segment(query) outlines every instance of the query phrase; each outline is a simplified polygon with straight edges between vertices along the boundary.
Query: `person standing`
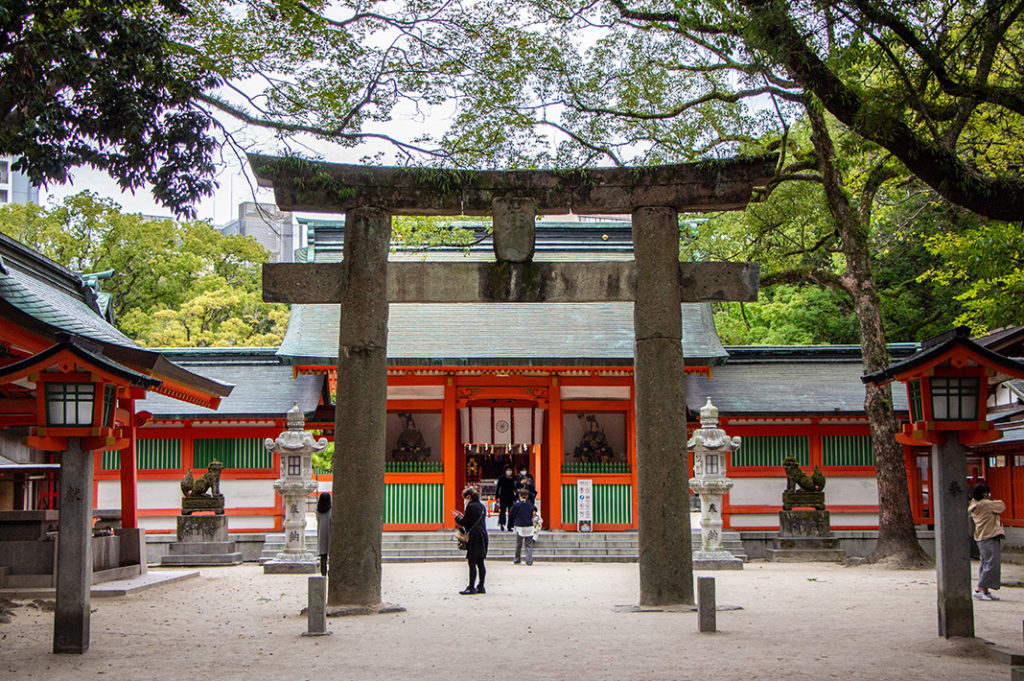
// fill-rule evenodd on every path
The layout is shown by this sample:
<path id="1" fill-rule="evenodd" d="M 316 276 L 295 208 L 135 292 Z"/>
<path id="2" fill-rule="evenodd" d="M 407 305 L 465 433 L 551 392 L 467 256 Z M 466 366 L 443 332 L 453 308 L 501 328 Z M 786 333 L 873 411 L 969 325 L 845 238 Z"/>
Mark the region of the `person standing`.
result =
<path id="1" fill-rule="evenodd" d="M 530 504 L 534 504 L 538 493 L 535 484 L 534 478 L 525 468 L 520 474 L 515 486 L 517 493 L 521 490 L 525 489 L 528 492 Z"/>
<path id="2" fill-rule="evenodd" d="M 465 502 L 465 511 L 452 510 L 456 523 L 466 529 L 468 536 L 466 553 L 469 570 L 469 585 L 459 593 L 463 595 L 486 594 L 485 581 L 486 569 L 484 563 L 487 554 L 488 544 L 488 535 L 485 524 L 486 510 L 480 500 L 479 492 L 472 486 L 465 488 L 462 495 Z"/>
<path id="3" fill-rule="evenodd" d="M 318 499 L 317 506 L 317 549 L 320 559 L 320 572 L 322 576 L 327 576 L 327 568 L 329 548 L 330 528 L 330 519 L 332 503 L 330 493 L 326 492 L 321 492 Z"/>
<path id="4" fill-rule="evenodd" d="M 526 566 L 532 565 L 533 561 L 534 539 L 534 517 L 536 510 L 534 506 L 529 500 L 529 491 L 524 488 L 518 491 L 519 500 L 513 505 L 509 515 L 509 524 L 516 533 L 516 543 L 514 564 L 519 564 L 521 560 L 522 549 L 525 543 L 526 551 Z"/>
<path id="5" fill-rule="evenodd" d="M 496 492 L 498 497 L 499 505 L 499 514 L 498 521 L 500 530 L 504 531 L 507 527 L 508 531 L 513 531 L 512 522 L 509 520 L 506 527 L 507 512 L 512 506 L 516 499 L 516 482 L 513 476 L 513 468 L 511 464 L 507 464 L 504 469 L 504 476 L 498 479 Z"/>
<path id="6" fill-rule="evenodd" d="M 1005 535 L 1000 516 L 1006 507 L 1004 502 L 992 499 L 990 488 L 983 483 L 975 486 L 972 495 L 973 499 L 969 505 L 969 512 L 974 524 L 974 538 L 979 546 L 980 562 L 978 585 L 974 592 L 974 598 L 992 601 L 1000 599 L 989 590 L 999 590 L 1001 583 L 1001 542 Z"/>

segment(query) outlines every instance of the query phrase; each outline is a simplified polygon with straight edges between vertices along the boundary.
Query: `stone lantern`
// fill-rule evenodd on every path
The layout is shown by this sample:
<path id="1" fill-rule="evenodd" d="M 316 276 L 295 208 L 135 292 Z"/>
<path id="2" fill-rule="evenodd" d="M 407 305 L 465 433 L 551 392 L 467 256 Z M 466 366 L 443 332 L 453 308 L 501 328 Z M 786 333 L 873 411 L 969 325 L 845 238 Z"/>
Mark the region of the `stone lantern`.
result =
<path id="1" fill-rule="evenodd" d="M 718 427 L 718 411 L 709 398 L 700 411 L 700 428 L 696 430 L 686 447 L 693 452 L 693 463 L 694 477 L 689 480 L 689 488 L 701 498 L 701 549 L 694 554 L 693 560 L 695 564 L 714 569 L 742 569 L 742 561 L 723 548 L 721 543 L 723 523 L 721 509 L 724 495 L 733 485 L 733 481 L 726 477 L 726 466 L 727 454 L 739 448 L 741 439 L 737 437 L 728 437 L 724 431 Z"/>
<path id="2" fill-rule="evenodd" d="M 306 498 L 317 489 L 317 483 L 312 477 L 311 453 L 323 451 L 327 445 L 325 437 L 315 441 L 312 435 L 304 430 L 305 419 L 302 411 L 296 403 L 287 413 L 287 429 L 275 439 L 267 438 L 264 443 L 267 450 L 280 456 L 281 466 L 280 477 L 274 484 L 274 489 L 280 493 L 284 502 L 284 516 L 285 548 L 277 556 L 264 564 L 264 573 L 311 573 L 316 571 L 316 556 L 305 548 L 306 510 Z"/>

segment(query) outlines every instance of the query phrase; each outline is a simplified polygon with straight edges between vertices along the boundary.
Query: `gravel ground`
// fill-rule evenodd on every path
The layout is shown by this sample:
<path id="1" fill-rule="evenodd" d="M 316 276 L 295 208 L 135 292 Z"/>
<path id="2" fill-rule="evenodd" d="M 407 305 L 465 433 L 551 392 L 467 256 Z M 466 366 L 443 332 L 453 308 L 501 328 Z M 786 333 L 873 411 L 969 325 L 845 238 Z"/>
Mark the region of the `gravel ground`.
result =
<path id="1" fill-rule="evenodd" d="M 986 645 L 978 639 L 947 640 L 937 637 L 934 570 L 900 571 L 873 566 L 844 567 L 831 564 L 748 563 L 743 571 L 704 573 L 715 577 L 718 605 L 741 608 L 717 612 L 718 632 L 699 634 L 695 612 L 628 612 L 639 596 L 636 564 L 535 564 L 529 567 L 491 561 L 488 567 L 487 595 L 460 596 L 466 573 L 463 562 L 383 566 L 384 601 L 407 607 L 406 613 L 328 619 L 329 637 L 303 637 L 306 576 L 264 575 L 257 565 L 202 569 L 200 577 L 116 598 L 92 599 L 91 649 L 84 655 L 51 655 L 53 614 L 26 604 L 14 607 L 9 623 L 0 624 L 0 678 L 22 681 L 101 679 L 133 680 L 232 679 L 331 680 L 492 678 L 618 680 L 698 679 L 702 681 L 766 679 L 926 679 L 930 681 L 1009 679 L 1010 667 L 986 655 Z M 1003 587 L 1000 602 L 974 602 L 977 636 L 1020 652 L 1024 587 Z M 1003 583 L 1021 583 L 1024 566 L 1004 565 Z"/>

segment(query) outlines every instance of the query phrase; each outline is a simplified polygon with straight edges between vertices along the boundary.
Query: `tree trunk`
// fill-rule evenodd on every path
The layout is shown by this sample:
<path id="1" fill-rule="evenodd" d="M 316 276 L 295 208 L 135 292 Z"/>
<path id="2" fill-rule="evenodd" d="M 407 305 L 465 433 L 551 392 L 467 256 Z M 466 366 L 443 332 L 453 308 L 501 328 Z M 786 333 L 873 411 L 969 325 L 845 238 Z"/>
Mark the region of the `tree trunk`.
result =
<path id="1" fill-rule="evenodd" d="M 816 151 L 827 203 L 840 237 L 847 268 L 841 276 L 842 286 L 852 298 L 858 322 L 864 370 L 867 374 L 885 368 L 889 363 L 878 295 L 872 275 L 868 231 L 870 206 L 862 205 L 858 216 L 841 185 L 839 173 L 833 163 L 835 152 L 823 114 L 813 106 L 806 107 L 813 131 L 812 140 Z M 890 384 L 882 387 L 870 386 L 866 388 L 865 407 L 876 465 L 879 503 L 879 539 L 870 560 L 891 562 L 902 567 L 918 567 L 931 561 L 918 542 L 909 501 L 909 491 L 902 447 L 895 439 L 897 427 Z M 872 190 L 865 192 L 864 203 L 870 201 Z"/>

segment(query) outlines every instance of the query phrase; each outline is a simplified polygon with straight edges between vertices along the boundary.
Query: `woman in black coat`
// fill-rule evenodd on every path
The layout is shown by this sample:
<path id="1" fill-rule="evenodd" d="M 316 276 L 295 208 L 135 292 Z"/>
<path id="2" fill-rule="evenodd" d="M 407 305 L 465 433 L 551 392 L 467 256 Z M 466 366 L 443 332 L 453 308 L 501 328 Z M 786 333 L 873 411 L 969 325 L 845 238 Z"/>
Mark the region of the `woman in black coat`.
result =
<path id="1" fill-rule="evenodd" d="M 321 492 L 318 498 L 317 509 L 317 540 L 318 554 L 320 558 L 320 572 L 325 577 L 327 573 L 329 546 L 331 510 L 331 495 L 327 492 Z"/>
<path id="2" fill-rule="evenodd" d="M 468 534 L 468 545 L 466 553 L 469 567 L 469 585 L 459 593 L 463 595 L 480 594 L 486 593 L 484 585 L 486 570 L 484 564 L 488 547 L 488 535 L 486 527 L 486 511 L 479 499 L 479 493 L 474 487 L 467 487 L 463 492 L 463 498 L 465 502 L 465 513 L 454 509 L 455 522 L 465 528 Z"/>

